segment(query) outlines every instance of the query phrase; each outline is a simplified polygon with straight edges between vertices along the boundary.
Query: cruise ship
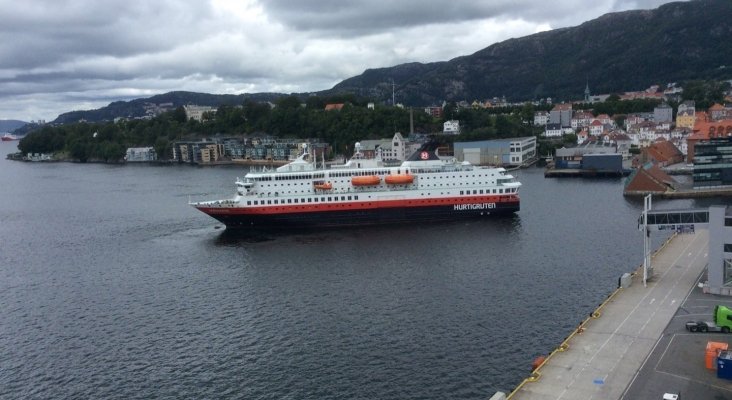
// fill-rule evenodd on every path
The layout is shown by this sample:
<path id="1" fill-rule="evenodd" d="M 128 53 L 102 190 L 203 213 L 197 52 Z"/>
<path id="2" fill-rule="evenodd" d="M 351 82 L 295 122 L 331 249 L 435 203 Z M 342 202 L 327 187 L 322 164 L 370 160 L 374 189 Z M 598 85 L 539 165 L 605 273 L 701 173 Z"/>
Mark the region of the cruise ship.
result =
<path id="1" fill-rule="evenodd" d="M 228 229 L 246 228 L 269 229 L 347 226 L 476 218 L 514 213 L 520 210 L 519 188 L 521 184 L 503 168 L 475 166 L 467 162 L 459 162 L 455 159 L 444 160 L 437 156 L 436 146 L 427 144 L 398 166 L 387 166 L 380 157 L 365 158 L 357 142 L 355 155 L 344 164 L 324 168 L 306 150 L 296 159 L 271 171 L 250 172 L 236 180 L 236 194 L 230 199 L 190 202 L 192 206 L 225 224 Z"/>

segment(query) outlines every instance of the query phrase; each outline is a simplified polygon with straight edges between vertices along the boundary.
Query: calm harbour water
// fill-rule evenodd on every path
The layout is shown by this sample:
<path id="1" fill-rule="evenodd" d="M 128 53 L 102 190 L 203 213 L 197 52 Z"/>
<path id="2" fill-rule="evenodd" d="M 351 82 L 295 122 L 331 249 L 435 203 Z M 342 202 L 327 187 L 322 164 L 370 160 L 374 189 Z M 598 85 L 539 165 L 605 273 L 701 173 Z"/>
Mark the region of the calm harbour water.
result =
<path id="1" fill-rule="evenodd" d="M 549 352 L 616 287 L 618 276 L 642 263 L 642 237 L 635 224 L 643 203 L 622 198 L 622 180 L 544 179 L 542 169 L 520 170 L 522 209 L 514 218 L 335 230 L 246 238 L 227 235 L 217 222 L 187 205 L 188 200 L 231 196 L 235 178 L 246 173 L 240 168 L 49 163 L 26 163 L 4 160 L 18 142 L 1 142 L 0 151 L 0 398 L 122 398 L 363 399 L 486 399 L 497 390 L 509 391 L 527 375 L 534 357 Z M 676 201 L 654 203 L 660 208 L 704 206 L 715 202 Z"/>

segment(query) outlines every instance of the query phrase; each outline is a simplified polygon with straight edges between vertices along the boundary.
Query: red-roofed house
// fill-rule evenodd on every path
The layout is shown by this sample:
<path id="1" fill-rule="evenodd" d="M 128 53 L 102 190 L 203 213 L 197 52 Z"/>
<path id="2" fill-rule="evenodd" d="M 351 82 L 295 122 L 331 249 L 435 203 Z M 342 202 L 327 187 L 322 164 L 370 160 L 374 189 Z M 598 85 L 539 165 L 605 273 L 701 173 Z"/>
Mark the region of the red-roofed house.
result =
<path id="1" fill-rule="evenodd" d="M 672 143 L 666 140 L 658 140 L 646 148 L 644 148 L 641 154 L 644 162 L 651 161 L 663 167 L 674 164 L 680 163 L 684 161 L 684 157 L 680 150 Z"/>
<path id="2" fill-rule="evenodd" d="M 603 133 L 604 129 L 603 123 L 596 119 L 591 122 L 591 123 L 589 127 L 589 131 L 590 135 L 595 136 L 599 136 Z"/>
<path id="3" fill-rule="evenodd" d="M 344 106 L 344 104 L 342 103 L 332 103 L 330 104 L 326 104 L 325 109 L 325 111 L 336 110 L 341 110 Z"/>
<path id="4" fill-rule="evenodd" d="M 718 103 L 716 103 L 708 109 L 709 115 L 711 120 L 717 121 L 720 120 L 727 118 L 727 111 L 725 107 Z"/>
<path id="5" fill-rule="evenodd" d="M 604 125 L 612 125 L 614 124 L 614 120 L 611 119 L 608 114 L 601 114 L 596 117 L 597 121 L 598 120 Z"/>

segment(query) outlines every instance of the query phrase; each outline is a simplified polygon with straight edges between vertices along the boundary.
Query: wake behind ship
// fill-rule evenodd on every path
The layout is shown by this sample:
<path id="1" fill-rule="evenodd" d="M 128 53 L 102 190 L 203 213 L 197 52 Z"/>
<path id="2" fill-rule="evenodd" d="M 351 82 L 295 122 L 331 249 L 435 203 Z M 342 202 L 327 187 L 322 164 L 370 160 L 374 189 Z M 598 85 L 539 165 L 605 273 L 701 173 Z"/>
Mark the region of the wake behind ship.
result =
<path id="1" fill-rule="evenodd" d="M 416 152 L 399 166 L 386 166 L 380 158 L 366 159 L 360 151 L 360 145 L 356 142 L 356 153 L 347 163 L 326 169 L 319 167 L 306 151 L 295 160 L 273 171 L 250 172 L 242 179 L 236 178 L 236 195 L 231 199 L 191 202 L 192 206 L 225 224 L 227 228 L 247 228 L 268 229 L 346 226 L 474 218 L 514 213 L 520 210 L 519 189 L 521 185 L 502 168 L 474 166 L 467 162 L 440 159 L 432 147 L 426 146 Z"/>

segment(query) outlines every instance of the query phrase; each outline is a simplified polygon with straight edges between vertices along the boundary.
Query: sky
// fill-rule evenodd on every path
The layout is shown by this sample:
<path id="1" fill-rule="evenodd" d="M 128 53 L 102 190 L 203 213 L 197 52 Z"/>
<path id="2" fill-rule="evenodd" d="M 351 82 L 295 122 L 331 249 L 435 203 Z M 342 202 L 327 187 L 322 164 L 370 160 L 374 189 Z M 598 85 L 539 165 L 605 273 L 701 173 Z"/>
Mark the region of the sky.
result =
<path id="1" fill-rule="evenodd" d="M 655 8 L 670 0 L 457 0 L 445 1 L 423 0 L 117 0 L 0 0 L 0 119 L 39 120 L 51 121 L 63 112 L 101 108 L 113 101 L 135 99 L 178 90 L 223 94 L 270 92 L 288 93 L 327 90 L 342 80 L 361 74 L 365 69 L 388 67 L 409 62 L 438 62 L 470 54 L 501 41 L 557 28 L 575 26 L 609 12 Z"/>

